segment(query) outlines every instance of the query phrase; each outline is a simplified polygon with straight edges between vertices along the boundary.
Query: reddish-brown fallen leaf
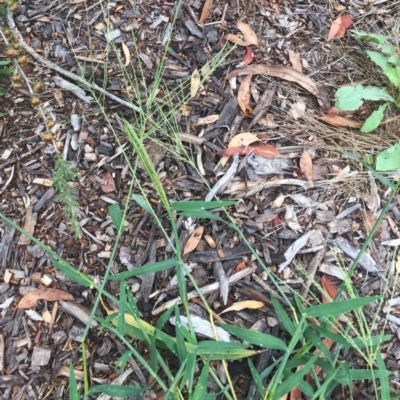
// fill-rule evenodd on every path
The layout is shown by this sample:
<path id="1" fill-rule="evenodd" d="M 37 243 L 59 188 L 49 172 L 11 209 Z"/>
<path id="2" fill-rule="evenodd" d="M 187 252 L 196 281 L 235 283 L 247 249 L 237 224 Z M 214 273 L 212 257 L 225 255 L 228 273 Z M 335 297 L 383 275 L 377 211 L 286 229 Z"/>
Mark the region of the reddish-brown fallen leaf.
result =
<path id="1" fill-rule="evenodd" d="M 360 128 L 363 124 L 363 122 L 357 121 L 343 117 L 339 116 L 340 115 L 330 116 L 328 113 L 327 115 L 317 118 L 325 122 L 330 125 L 338 127 L 339 127 Z"/>
<path id="2" fill-rule="evenodd" d="M 301 73 L 303 72 L 302 67 L 301 61 L 299 57 L 294 51 L 289 49 L 288 52 L 289 59 L 292 65 L 293 69 Z"/>
<path id="3" fill-rule="evenodd" d="M 246 53 L 242 62 L 247 65 L 252 63 L 254 55 L 250 47 L 247 46 L 246 49 Z"/>
<path id="4" fill-rule="evenodd" d="M 302 172 L 308 181 L 311 187 L 313 187 L 312 175 L 313 165 L 311 157 L 308 152 L 304 150 L 300 159 L 300 168 Z"/>
<path id="5" fill-rule="evenodd" d="M 322 295 L 322 302 L 324 303 L 328 303 L 332 301 L 336 296 L 338 292 L 338 290 L 337 286 L 333 284 L 329 275 L 323 274 L 321 278 L 321 285 L 324 291 L 329 297 L 327 297 L 323 292 Z"/>
<path id="6" fill-rule="evenodd" d="M 206 0 L 204 4 L 200 18 L 198 22 L 201 23 L 205 21 L 209 16 L 212 8 L 213 0 Z"/>
<path id="7" fill-rule="evenodd" d="M 263 144 L 259 146 L 242 146 L 227 148 L 219 151 L 217 154 L 221 156 L 232 156 L 236 154 L 245 155 L 250 153 L 250 151 L 253 151 L 253 154 L 267 158 L 274 158 L 280 156 L 279 152 L 276 147 L 268 144 Z"/>
<path id="8" fill-rule="evenodd" d="M 246 268 L 247 266 L 245 262 L 243 261 L 241 261 L 235 268 L 233 272 L 234 273 L 238 272 Z"/>
<path id="9" fill-rule="evenodd" d="M 101 187 L 104 193 L 109 193 L 115 191 L 115 183 L 112 174 L 108 171 L 102 175 L 103 182 L 104 180 L 105 182 Z"/>
<path id="10" fill-rule="evenodd" d="M 255 75 L 260 74 L 268 75 L 280 78 L 288 81 L 295 82 L 311 93 L 316 96 L 320 105 L 324 110 L 328 110 L 331 106 L 330 98 L 325 90 L 318 85 L 309 77 L 299 72 L 292 68 L 283 66 L 259 64 L 257 65 L 253 65 L 234 70 L 227 75 L 227 79 L 232 79 L 233 77 L 251 74 Z"/>
<path id="11" fill-rule="evenodd" d="M 252 77 L 252 74 L 248 74 L 243 80 L 240 85 L 238 92 L 238 102 L 239 106 L 242 111 L 246 116 L 251 115 L 253 111 L 250 105 L 250 85 Z"/>
<path id="12" fill-rule="evenodd" d="M 247 24 L 241 21 L 237 21 L 237 25 L 244 37 L 247 42 L 256 46 L 258 46 L 258 39 L 256 34 L 252 28 Z"/>
<path id="13" fill-rule="evenodd" d="M 199 228 L 195 229 L 189 238 L 185 246 L 183 251 L 183 255 L 189 254 L 190 253 L 195 250 L 199 243 L 202 237 L 204 231 L 204 227 L 197 227 Z"/>
<path id="14" fill-rule="evenodd" d="M 329 41 L 336 37 L 338 38 L 342 37 L 345 33 L 346 29 L 350 27 L 352 23 L 352 19 L 349 15 L 345 14 L 343 14 L 338 17 L 332 24 L 329 32 L 327 40 Z"/>
<path id="15" fill-rule="evenodd" d="M 26 309 L 30 309 L 36 307 L 38 300 L 57 301 L 61 300 L 70 301 L 74 300 L 74 298 L 71 294 L 58 289 L 46 288 L 41 289 L 36 289 L 31 291 L 22 298 L 18 304 L 16 308 Z"/>

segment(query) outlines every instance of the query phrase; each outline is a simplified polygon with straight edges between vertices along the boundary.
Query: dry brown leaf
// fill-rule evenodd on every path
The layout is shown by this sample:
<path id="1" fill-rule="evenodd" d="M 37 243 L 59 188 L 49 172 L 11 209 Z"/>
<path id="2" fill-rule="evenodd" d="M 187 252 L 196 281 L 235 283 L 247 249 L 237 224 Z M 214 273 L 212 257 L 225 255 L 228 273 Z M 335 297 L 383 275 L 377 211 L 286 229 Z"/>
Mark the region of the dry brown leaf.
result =
<path id="1" fill-rule="evenodd" d="M 78 4 L 88 1 L 86 0 L 71 0 L 67 3 L 70 4 Z"/>
<path id="2" fill-rule="evenodd" d="M 311 157 L 308 152 L 304 150 L 300 159 L 300 168 L 304 175 L 308 181 L 311 187 L 313 187 L 313 183 L 312 176 L 313 165 Z"/>
<path id="3" fill-rule="evenodd" d="M 338 17 L 332 24 L 329 32 L 327 40 L 329 41 L 336 37 L 338 38 L 342 37 L 345 33 L 347 28 L 349 28 L 352 24 L 352 19 L 349 15 L 345 14 L 343 14 Z"/>
<path id="4" fill-rule="evenodd" d="M 199 243 L 202 237 L 204 231 L 204 227 L 197 227 L 199 228 L 195 229 L 189 238 L 184 248 L 182 256 L 190 253 L 195 250 Z"/>
<path id="5" fill-rule="evenodd" d="M 321 278 L 321 285 L 324 291 L 329 297 L 327 297 L 323 292 L 322 295 L 322 302 L 324 303 L 328 303 L 332 301 L 336 296 L 338 292 L 338 290 L 337 286 L 332 283 L 329 275 L 323 274 Z"/>
<path id="6" fill-rule="evenodd" d="M 289 67 L 259 64 L 244 67 L 233 71 L 227 75 L 227 79 L 231 79 L 237 76 L 252 74 L 262 74 L 277 77 L 289 81 L 297 83 L 312 94 L 316 96 L 321 107 L 327 111 L 330 107 L 330 99 L 326 91 L 318 85 L 309 77 Z"/>
<path id="7" fill-rule="evenodd" d="M 247 46 L 251 45 L 251 43 L 242 39 L 240 36 L 233 34 L 229 33 L 224 36 L 224 39 L 233 43 L 240 46 Z"/>
<path id="8" fill-rule="evenodd" d="M 219 119 L 220 115 L 218 114 L 212 114 L 214 115 L 209 115 L 205 117 L 199 119 L 193 123 L 194 126 L 198 126 L 210 124 L 215 122 Z"/>
<path id="9" fill-rule="evenodd" d="M 246 53 L 244 58 L 242 62 L 247 65 L 250 64 L 253 60 L 254 55 L 250 47 L 247 46 L 246 49 Z"/>
<path id="10" fill-rule="evenodd" d="M 238 103 L 240 108 L 246 116 L 251 115 L 253 111 L 250 105 L 250 85 L 252 77 L 251 73 L 245 77 L 241 83 L 238 92 Z"/>
<path id="11" fill-rule="evenodd" d="M 104 193 L 109 193 L 115 191 L 116 187 L 115 188 L 115 183 L 112 174 L 108 171 L 102 175 L 103 182 L 104 180 L 105 182 L 101 187 Z"/>
<path id="12" fill-rule="evenodd" d="M 293 69 L 301 73 L 303 72 L 302 67 L 301 61 L 298 55 L 292 50 L 288 50 L 288 53 L 289 59 L 292 65 Z"/>
<path id="13" fill-rule="evenodd" d="M 130 52 L 128 47 L 123 41 L 121 44 L 123 52 L 125 56 L 125 62 L 124 66 L 127 67 L 129 65 L 130 61 Z"/>
<path id="14" fill-rule="evenodd" d="M 247 146 L 259 140 L 257 136 L 249 132 L 244 132 L 233 137 L 228 146 L 229 148 L 234 147 Z M 224 167 L 229 159 L 229 156 L 223 156 L 220 161 L 221 165 Z"/>
<path id="15" fill-rule="evenodd" d="M 201 86 L 201 78 L 199 72 L 197 68 L 195 68 L 192 74 L 191 79 L 191 98 L 194 98 L 196 95 Z"/>
<path id="16" fill-rule="evenodd" d="M 206 0 L 204 4 L 200 18 L 198 22 L 201 23 L 205 21 L 209 16 L 212 8 L 213 0 Z"/>
<path id="17" fill-rule="evenodd" d="M 220 315 L 227 312 L 234 311 L 239 311 L 245 309 L 256 309 L 260 308 L 264 306 L 264 303 L 260 301 L 250 300 L 248 300 L 244 301 L 236 302 L 229 307 L 221 312 L 219 315 Z"/>
<path id="18" fill-rule="evenodd" d="M 62 300 L 70 301 L 75 300 L 71 294 L 58 289 L 46 288 L 42 289 L 36 289 L 31 291 L 22 298 L 18 304 L 16 308 L 26 309 L 30 309 L 36 307 L 38 300 L 57 301 Z"/>
<path id="19" fill-rule="evenodd" d="M 224 149 L 217 152 L 218 155 L 223 156 L 232 156 L 236 154 L 242 155 L 246 155 L 253 151 L 253 154 L 267 158 L 274 158 L 280 156 L 279 152 L 276 147 L 268 144 L 263 144 L 259 146 L 241 146 L 229 148 Z"/>
<path id="20" fill-rule="evenodd" d="M 363 124 L 363 122 L 352 120 L 344 117 L 338 116 L 340 115 L 330 116 L 329 114 L 324 116 L 317 118 L 333 126 L 339 127 L 360 128 Z"/>
<path id="21" fill-rule="evenodd" d="M 249 44 L 254 44 L 252 45 L 258 46 L 258 39 L 256 34 L 252 28 L 247 24 L 241 21 L 237 21 L 237 26 L 243 35 L 245 39 Z"/>

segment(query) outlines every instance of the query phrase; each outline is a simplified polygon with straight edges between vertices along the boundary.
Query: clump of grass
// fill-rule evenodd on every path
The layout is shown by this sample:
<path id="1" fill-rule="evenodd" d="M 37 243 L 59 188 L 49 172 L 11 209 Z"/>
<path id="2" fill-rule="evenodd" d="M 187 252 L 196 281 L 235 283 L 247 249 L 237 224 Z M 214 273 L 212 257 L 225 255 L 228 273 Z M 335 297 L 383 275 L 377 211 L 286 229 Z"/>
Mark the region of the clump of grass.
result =
<path id="1" fill-rule="evenodd" d="M 76 192 L 72 184 L 79 176 L 78 170 L 72 166 L 70 162 L 64 159 L 61 153 L 57 152 L 55 157 L 54 178 L 54 186 L 58 193 L 57 199 L 56 200 L 62 204 L 64 208 L 64 211 L 68 218 L 68 222 L 75 237 L 80 237 L 82 232 L 79 223 L 79 215 L 78 210 L 79 204 Z"/>

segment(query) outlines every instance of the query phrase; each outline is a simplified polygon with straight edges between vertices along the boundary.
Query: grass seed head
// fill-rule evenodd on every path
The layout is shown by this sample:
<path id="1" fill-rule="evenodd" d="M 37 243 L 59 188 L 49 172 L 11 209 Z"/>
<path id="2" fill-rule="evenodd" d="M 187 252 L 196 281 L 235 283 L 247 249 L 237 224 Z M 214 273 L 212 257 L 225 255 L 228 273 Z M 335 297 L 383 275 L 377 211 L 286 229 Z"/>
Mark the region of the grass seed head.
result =
<path id="1" fill-rule="evenodd" d="M 34 107 L 38 106 L 41 102 L 39 98 L 35 97 L 32 98 L 30 103 L 32 107 Z"/>
<path id="2" fill-rule="evenodd" d="M 19 5 L 15 3 L 10 6 L 10 11 L 14 13 L 18 12 L 19 10 Z"/>
<path id="3" fill-rule="evenodd" d="M 5 53 L 6 57 L 12 59 L 16 57 L 17 56 L 17 52 L 13 49 L 9 49 L 5 51 Z"/>

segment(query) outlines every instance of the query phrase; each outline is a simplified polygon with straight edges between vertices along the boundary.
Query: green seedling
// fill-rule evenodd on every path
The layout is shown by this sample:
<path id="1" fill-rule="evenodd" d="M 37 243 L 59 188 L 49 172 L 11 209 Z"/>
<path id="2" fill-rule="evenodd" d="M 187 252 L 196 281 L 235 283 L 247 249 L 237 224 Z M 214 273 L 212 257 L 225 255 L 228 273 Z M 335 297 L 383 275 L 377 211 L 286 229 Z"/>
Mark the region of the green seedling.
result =
<path id="1" fill-rule="evenodd" d="M 368 117 L 361 129 L 361 132 L 368 133 L 376 129 L 380 124 L 383 118 L 385 111 L 389 104 L 394 104 L 398 109 L 400 106 L 400 57 L 396 55 L 397 47 L 387 42 L 390 37 L 376 34 L 369 34 L 356 31 L 351 31 L 356 35 L 357 39 L 367 41 L 375 44 L 378 51 L 367 51 L 368 56 L 376 65 L 380 67 L 397 97 L 396 99 L 389 93 L 387 88 L 383 88 L 374 86 L 364 86 L 360 84 L 353 86 L 348 86 L 340 88 L 336 93 L 337 102 L 334 106 L 340 110 L 351 111 L 359 109 L 365 101 L 385 102 Z"/>

